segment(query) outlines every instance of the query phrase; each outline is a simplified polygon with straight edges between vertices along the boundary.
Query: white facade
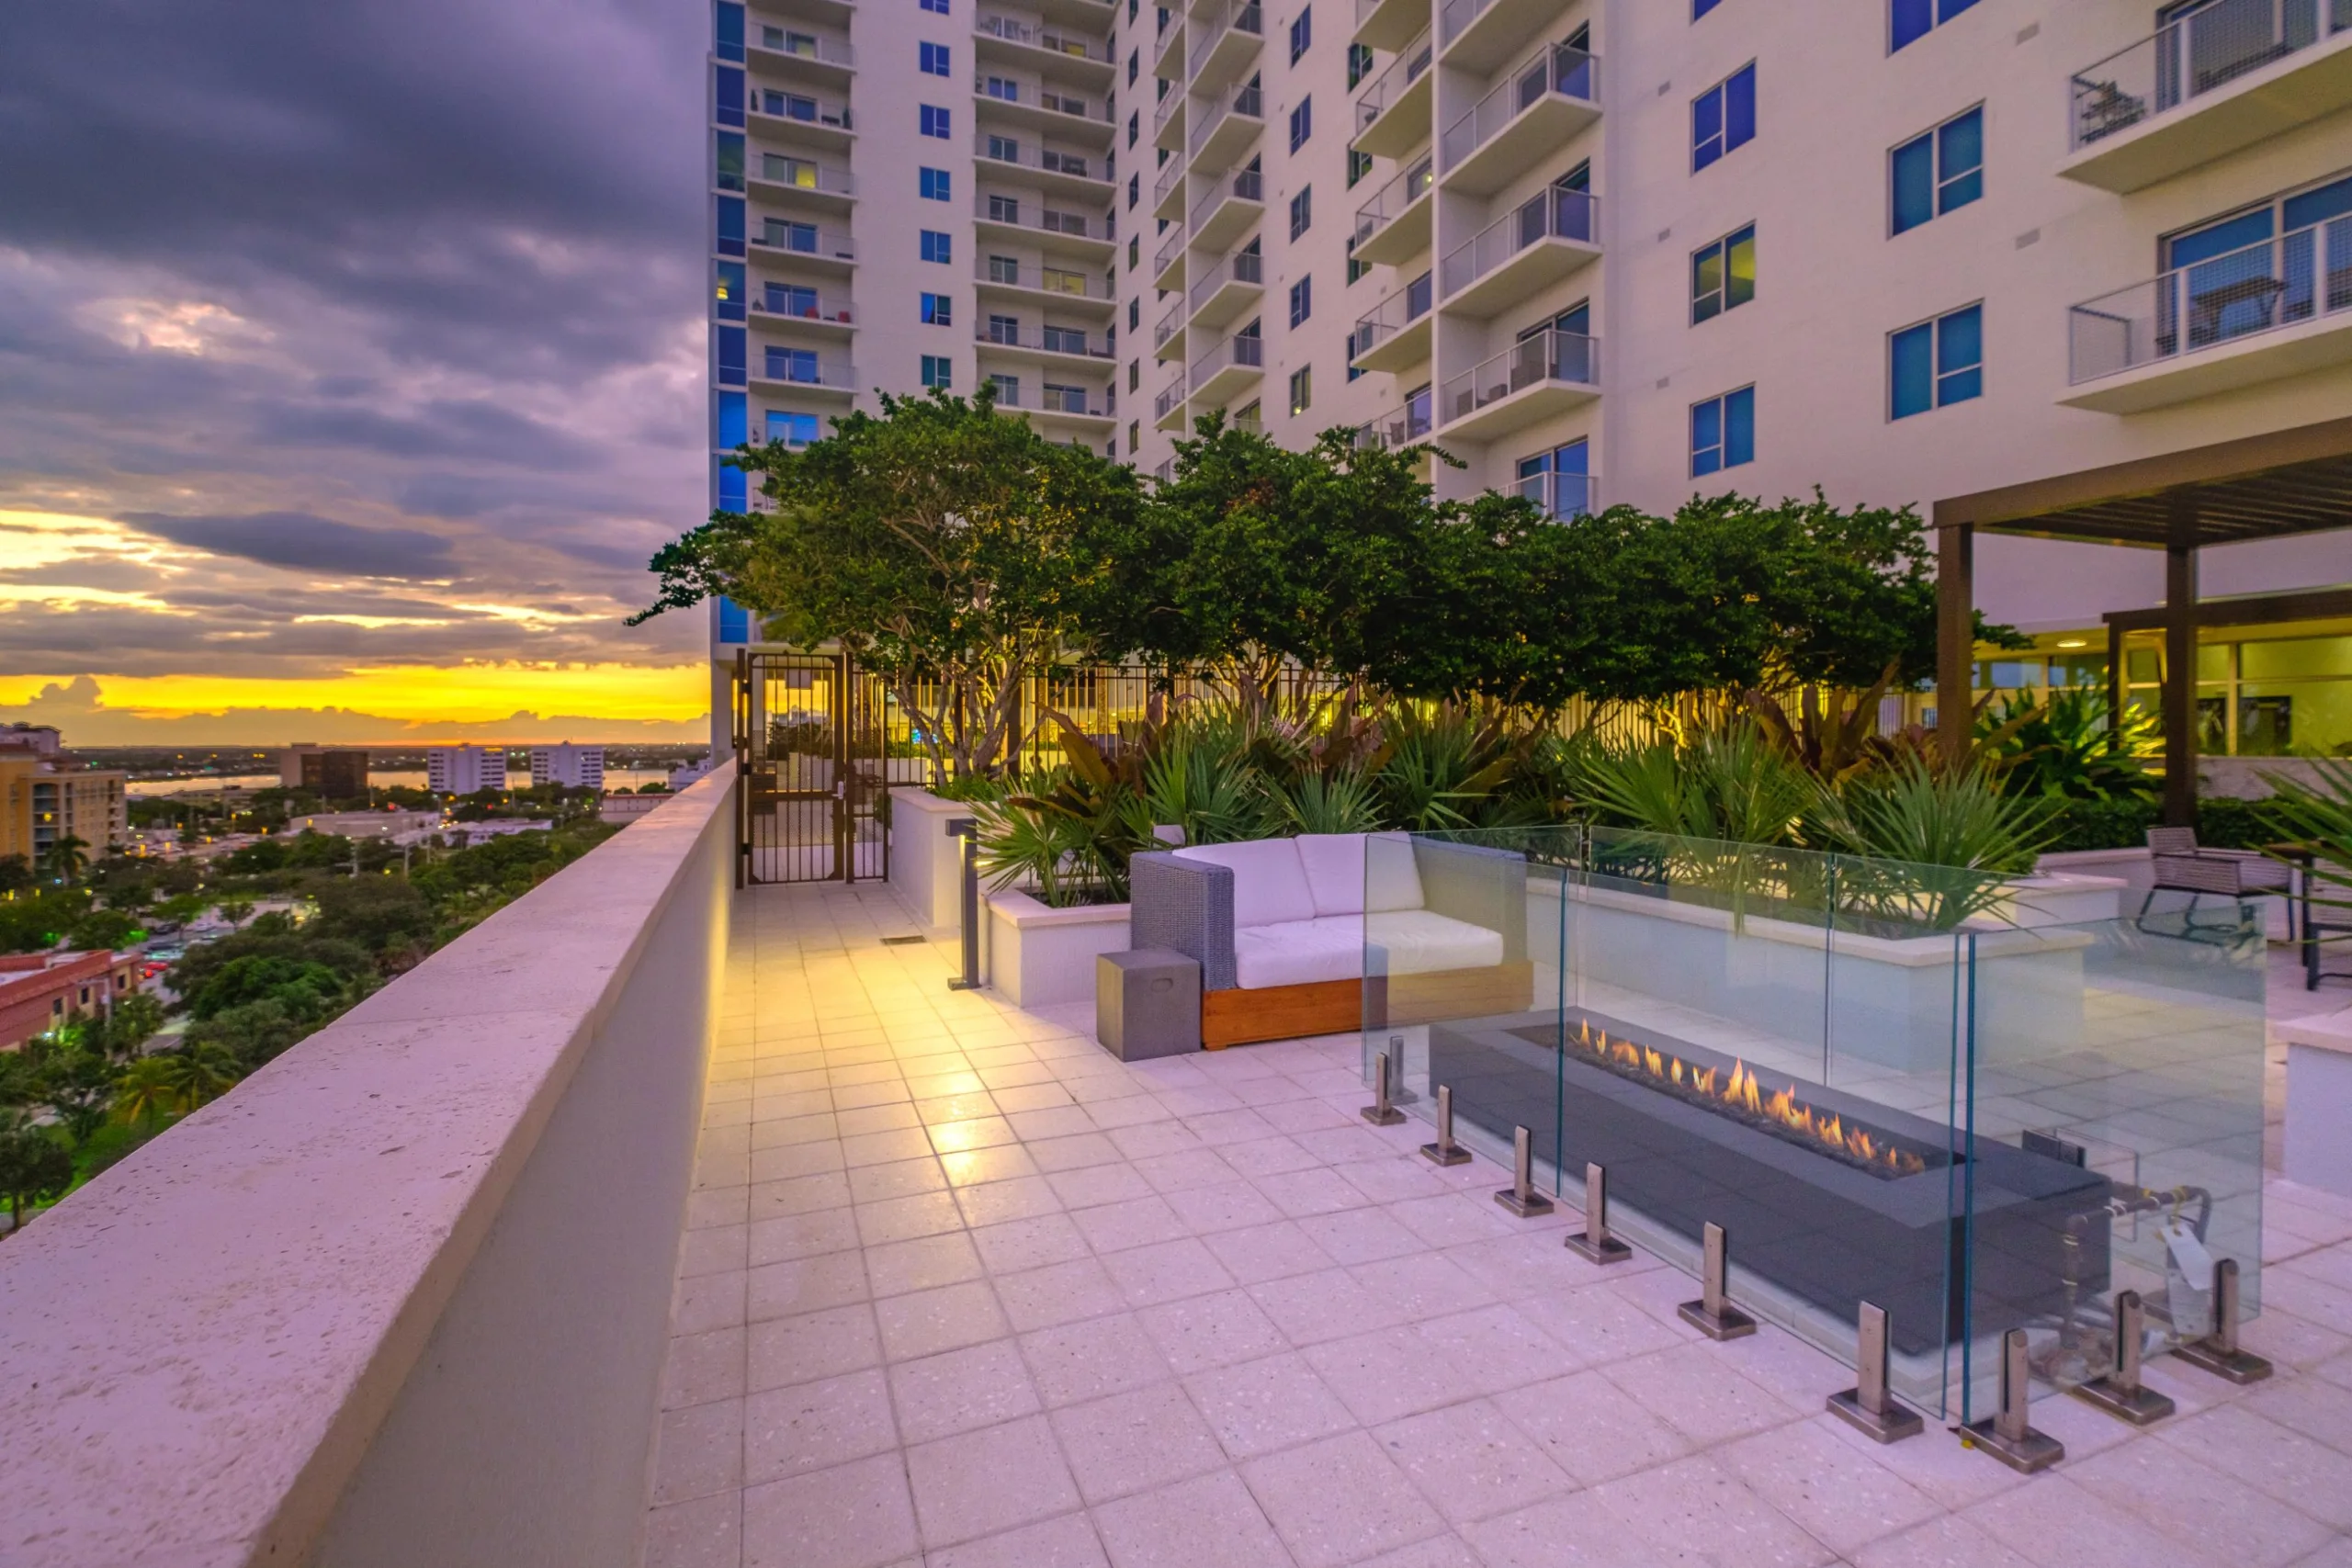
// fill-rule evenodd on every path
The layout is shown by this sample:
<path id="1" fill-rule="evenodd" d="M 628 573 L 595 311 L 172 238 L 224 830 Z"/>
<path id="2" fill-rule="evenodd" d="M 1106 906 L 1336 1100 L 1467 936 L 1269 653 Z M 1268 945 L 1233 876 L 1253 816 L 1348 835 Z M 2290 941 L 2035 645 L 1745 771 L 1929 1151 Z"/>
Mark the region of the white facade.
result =
<path id="1" fill-rule="evenodd" d="M 571 788 L 603 789 L 605 753 L 601 746 L 582 746 L 568 742 L 531 748 L 529 757 L 533 785 L 554 784 Z"/>
<path id="2" fill-rule="evenodd" d="M 427 789 L 435 795 L 469 795 L 484 789 L 503 790 L 507 784 L 505 750 L 463 745 L 427 749 Z"/>

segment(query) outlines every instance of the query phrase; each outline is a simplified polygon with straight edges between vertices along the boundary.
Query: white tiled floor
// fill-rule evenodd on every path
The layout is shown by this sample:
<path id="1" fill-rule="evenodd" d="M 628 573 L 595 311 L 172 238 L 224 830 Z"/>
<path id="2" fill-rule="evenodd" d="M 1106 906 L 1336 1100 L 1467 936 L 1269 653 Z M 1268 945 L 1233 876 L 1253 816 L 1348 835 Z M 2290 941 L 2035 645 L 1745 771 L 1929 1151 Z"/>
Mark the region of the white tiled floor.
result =
<path id="1" fill-rule="evenodd" d="M 1940 1431 L 1881 1450 L 1822 1413 L 1848 1371 L 1771 1326 L 1747 1341 L 1710 1345 L 1675 1317 L 1690 1281 L 1646 1259 L 1600 1271 L 1560 1247 L 1573 1216 L 1515 1222 L 1488 1199 L 1502 1174 L 1487 1163 L 1440 1172 L 1412 1153 L 1424 1129 L 1373 1130 L 1359 1119 L 1355 1041 L 1300 1042 L 1125 1066 L 1094 1046 L 1076 1011 L 1033 1016 L 945 987 L 947 953 L 879 940 L 912 927 L 883 888 L 818 886 L 741 895 L 722 1033 L 679 1282 L 647 1559 L 650 1568 L 1565 1568 L 1570 1564 L 1893 1565 L 2352 1565 L 2352 1204 L 2278 1183 L 2268 1193 L 2265 1314 L 2245 1337 L 2279 1365 L 2273 1382 L 2240 1391 L 2167 1360 L 2149 1371 L 2182 1413 L 2141 1433 L 2063 1398 L 2037 1402 L 2034 1420 L 2069 1445 L 2059 1470 L 2024 1481 Z"/>

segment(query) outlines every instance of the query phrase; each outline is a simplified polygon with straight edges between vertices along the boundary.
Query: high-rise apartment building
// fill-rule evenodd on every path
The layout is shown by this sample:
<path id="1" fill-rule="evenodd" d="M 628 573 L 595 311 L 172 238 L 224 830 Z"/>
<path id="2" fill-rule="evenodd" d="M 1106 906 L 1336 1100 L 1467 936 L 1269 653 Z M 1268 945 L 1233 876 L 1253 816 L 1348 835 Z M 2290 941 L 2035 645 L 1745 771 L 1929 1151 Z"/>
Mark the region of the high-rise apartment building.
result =
<path id="1" fill-rule="evenodd" d="M 1441 495 L 1515 490 L 1563 519 L 1620 501 L 1657 513 L 1722 491 L 1920 507 L 2032 484 L 2051 504 L 2160 490 L 2171 469 L 2206 479 L 2351 451 L 2352 340 L 2352 5 L 2346 0 L 2197 0 L 2159 7 L 1965 0 L 1210 0 L 1162 8 L 1120 1 L 1115 18 L 1117 456 L 1155 473 L 1198 415 L 1218 409 L 1295 447 L 1340 425 L 1366 443 L 1439 446 L 1465 465 L 1430 468 Z M 2197 705 L 2208 753 L 2352 748 L 2352 595 L 2312 594 L 2352 581 L 2352 547 L 2339 532 L 2199 548 L 2201 569 L 2168 571 L 2161 528 L 2137 550 L 2065 542 L 2056 530 L 1974 541 L 1975 604 L 2040 636 L 2036 649 L 1979 669 L 1980 686 L 2115 682 L 2137 698 L 2168 658 L 2147 615 L 2172 592 L 2235 605 L 2200 613 Z M 2250 524 L 2199 534 L 2202 546 L 2270 530 L 2256 496 Z M 861 290 L 896 275 L 859 258 Z"/>
<path id="2" fill-rule="evenodd" d="M 427 751 L 427 790 L 436 795 L 470 795 L 485 789 L 503 790 L 507 785 L 506 752 L 503 747 L 485 748 L 472 745 L 430 748 Z"/>
<path id="3" fill-rule="evenodd" d="M 368 791 L 369 752 L 364 749 L 326 747 L 309 743 L 294 743 L 280 752 L 280 773 L 282 787 L 305 790 L 330 799 L 342 799 L 366 795 Z"/>
<path id="4" fill-rule="evenodd" d="M 528 755 L 533 785 L 554 784 L 566 787 L 602 790 L 605 768 L 605 751 L 602 746 L 583 746 L 567 742 L 554 745 L 532 747 Z"/>

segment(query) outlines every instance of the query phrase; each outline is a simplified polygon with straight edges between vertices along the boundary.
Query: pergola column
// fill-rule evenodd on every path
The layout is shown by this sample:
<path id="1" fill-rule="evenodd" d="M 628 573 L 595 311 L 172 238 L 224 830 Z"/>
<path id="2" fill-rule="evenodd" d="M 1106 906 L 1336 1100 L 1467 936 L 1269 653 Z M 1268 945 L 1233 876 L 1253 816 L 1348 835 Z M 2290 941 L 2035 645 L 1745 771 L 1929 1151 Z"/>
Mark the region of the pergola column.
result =
<path id="1" fill-rule="evenodd" d="M 1971 746 L 1973 717 L 1973 685 L 1974 613 L 1973 584 L 1973 524 L 1960 523 L 1939 525 L 1936 683 L 1937 696 L 1937 738 L 1946 761 L 1956 763 L 1965 759 Z"/>
<path id="2" fill-rule="evenodd" d="M 2192 827 L 2195 821 L 2198 775 L 2197 674 L 2197 616 L 2199 590 L 2196 501 L 2184 493 L 2171 500 L 2170 536 L 2166 546 L 2165 666 L 2162 696 L 2165 763 L 2163 816 L 2166 827 Z"/>

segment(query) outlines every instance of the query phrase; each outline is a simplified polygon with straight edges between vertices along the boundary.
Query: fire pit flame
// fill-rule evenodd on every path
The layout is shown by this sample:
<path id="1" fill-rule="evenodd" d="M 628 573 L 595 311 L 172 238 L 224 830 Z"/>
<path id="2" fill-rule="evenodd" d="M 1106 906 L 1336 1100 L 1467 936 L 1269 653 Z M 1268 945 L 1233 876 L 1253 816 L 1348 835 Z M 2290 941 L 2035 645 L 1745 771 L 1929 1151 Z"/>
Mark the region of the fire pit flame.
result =
<path id="1" fill-rule="evenodd" d="M 1752 1117 L 1774 1122 L 1806 1140 L 1821 1145 L 1862 1163 L 1905 1176 L 1924 1171 L 1928 1165 L 1919 1156 L 1886 1145 L 1863 1127 L 1847 1127 L 1836 1112 L 1818 1112 L 1785 1088 L 1767 1096 L 1752 1072 L 1737 1060 L 1719 1089 L 1717 1068 L 1696 1068 L 1670 1054 L 1620 1038 L 1612 1041 L 1604 1029 L 1596 1035 L 1589 1020 L 1581 1024 L 1578 1042 L 1584 1051 L 1699 1097 L 1717 1100 Z"/>

